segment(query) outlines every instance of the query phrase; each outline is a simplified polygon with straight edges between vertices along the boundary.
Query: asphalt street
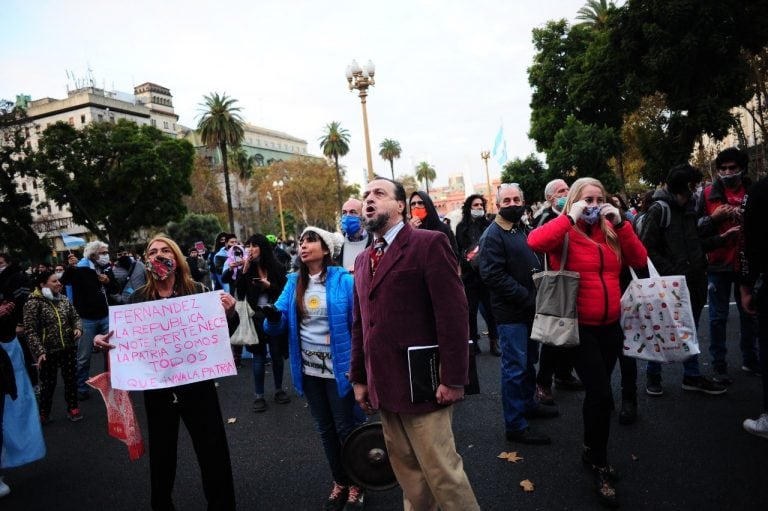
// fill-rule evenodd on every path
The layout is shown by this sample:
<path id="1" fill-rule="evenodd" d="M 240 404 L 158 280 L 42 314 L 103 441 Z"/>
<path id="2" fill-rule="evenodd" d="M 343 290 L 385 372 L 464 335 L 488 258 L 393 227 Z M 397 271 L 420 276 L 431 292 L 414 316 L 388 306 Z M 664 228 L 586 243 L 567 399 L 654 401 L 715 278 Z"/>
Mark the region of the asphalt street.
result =
<path id="1" fill-rule="evenodd" d="M 664 397 L 656 398 L 644 394 L 644 371 L 639 370 L 639 421 L 631 426 L 620 426 L 614 415 L 608 456 L 623 477 L 617 486 L 622 510 L 763 510 L 768 499 L 768 441 L 745 433 L 740 426 L 744 418 L 759 415 L 761 399 L 760 379 L 739 371 L 738 324 L 733 306 L 729 326 L 729 361 L 735 381 L 724 396 L 707 396 L 681 390 L 682 366 L 664 366 Z M 533 424 L 554 438 L 551 446 L 525 446 L 506 443 L 499 394 L 499 359 L 487 354 L 487 341 L 481 340 L 484 353 L 477 358 L 482 392 L 455 406 L 454 425 L 456 443 L 481 506 L 485 510 L 582 510 L 598 508 L 589 475 L 580 462 L 582 393 L 557 390 L 555 396 L 562 417 Z M 86 419 L 74 424 L 66 419 L 60 382 L 52 414 L 53 422 L 43 427 L 49 454 L 42 460 L 4 473 L 13 493 L 0 500 L 0 511 L 87 510 L 131 511 L 149 509 L 149 473 L 147 456 L 131 463 L 125 445 L 107 435 L 105 406 L 96 394 L 81 406 Z M 237 418 L 235 423 L 226 425 L 231 453 L 238 509 L 285 510 L 320 510 L 330 490 L 331 476 L 305 401 L 296 397 L 287 406 L 270 402 L 268 411 L 258 415 L 251 411 L 253 386 L 249 360 L 236 377 L 220 379 L 220 395 L 224 419 Z M 184 427 L 179 440 L 179 461 L 174 498 L 178 510 L 203 510 L 205 506 L 197 464 Z M 369 493 L 367 510 L 402 510 L 401 492 L 397 489 Z M 703 373 L 709 374 L 706 308 L 700 328 Z M 502 451 L 515 451 L 525 459 L 513 463 L 497 458 Z M 143 399 L 137 393 L 133 399 L 144 427 Z M 534 492 L 524 493 L 518 483 L 526 478 L 535 484 Z M 619 405 L 618 367 L 614 375 L 614 393 Z M 94 374 L 103 367 L 100 356 L 94 356 Z M 271 390 L 271 372 L 266 387 Z"/>

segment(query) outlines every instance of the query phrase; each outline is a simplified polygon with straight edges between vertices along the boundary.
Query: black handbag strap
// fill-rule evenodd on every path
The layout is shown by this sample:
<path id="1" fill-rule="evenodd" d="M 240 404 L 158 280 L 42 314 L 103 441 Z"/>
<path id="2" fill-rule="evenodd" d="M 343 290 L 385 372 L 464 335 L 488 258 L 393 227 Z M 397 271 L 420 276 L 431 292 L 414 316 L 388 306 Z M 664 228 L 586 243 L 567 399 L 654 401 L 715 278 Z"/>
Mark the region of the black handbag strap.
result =
<path id="1" fill-rule="evenodd" d="M 565 235 L 562 251 L 561 258 L 560 271 L 564 271 L 566 265 L 568 252 L 569 239 L 569 235 L 567 232 Z M 544 263 L 545 271 L 549 271 L 548 268 L 548 259 L 547 254 L 544 254 Z"/>

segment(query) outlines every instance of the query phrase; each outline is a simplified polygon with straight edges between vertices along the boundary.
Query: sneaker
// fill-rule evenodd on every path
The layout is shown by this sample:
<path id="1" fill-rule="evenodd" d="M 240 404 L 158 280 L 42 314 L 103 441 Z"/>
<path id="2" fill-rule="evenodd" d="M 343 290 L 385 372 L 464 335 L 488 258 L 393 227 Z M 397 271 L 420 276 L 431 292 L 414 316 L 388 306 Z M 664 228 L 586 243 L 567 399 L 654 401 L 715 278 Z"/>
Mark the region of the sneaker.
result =
<path id="1" fill-rule="evenodd" d="M 732 378 L 728 374 L 726 370 L 716 370 L 716 371 L 712 378 L 713 381 L 721 385 L 729 385 L 733 383 Z"/>
<path id="2" fill-rule="evenodd" d="M 741 366 L 741 370 L 751 375 L 761 375 L 761 370 L 759 365 L 756 361 L 751 363 L 746 363 Z"/>
<path id="3" fill-rule="evenodd" d="M 0 498 L 7 496 L 11 491 L 10 487 L 5 483 L 2 477 L 0 477 Z"/>
<path id="4" fill-rule="evenodd" d="M 619 508 L 619 503 L 617 497 L 613 479 L 610 474 L 608 467 L 595 467 L 594 471 L 595 475 L 595 485 L 599 500 L 601 505 L 610 508 Z"/>
<path id="5" fill-rule="evenodd" d="M 662 387 L 660 378 L 652 378 L 648 377 L 646 384 L 646 394 L 653 396 L 662 396 L 664 392 Z"/>
<path id="6" fill-rule="evenodd" d="M 352 485 L 348 489 L 348 495 L 346 503 L 344 507 L 343 506 L 343 511 L 359 511 L 364 509 L 365 503 L 365 490 L 358 486 Z"/>
<path id="7" fill-rule="evenodd" d="M 684 376 L 682 386 L 682 390 L 701 392 L 711 395 L 718 395 L 726 393 L 727 389 L 722 385 L 703 376 L 692 377 Z"/>
<path id="8" fill-rule="evenodd" d="M 331 493 L 324 506 L 324 511 L 341 511 L 347 502 L 348 494 L 348 488 L 335 482 Z"/>
<path id="9" fill-rule="evenodd" d="M 535 395 L 535 399 L 540 403 L 546 405 L 554 405 L 555 403 L 552 393 L 552 389 L 537 384 Z"/>
<path id="10" fill-rule="evenodd" d="M 743 428 L 748 432 L 757 436 L 768 439 L 768 413 L 762 413 L 758 419 L 746 419 L 743 423 Z"/>
<path id="11" fill-rule="evenodd" d="M 286 404 L 291 402 L 290 398 L 284 390 L 280 389 L 275 394 L 274 399 L 276 403 L 281 404 Z"/>
<path id="12" fill-rule="evenodd" d="M 81 413 L 79 408 L 73 408 L 67 412 L 68 419 L 73 422 L 77 422 L 83 419 L 83 415 Z"/>
<path id="13" fill-rule="evenodd" d="M 567 390 L 579 391 L 584 390 L 583 383 L 575 376 L 571 374 L 565 378 L 561 378 L 555 377 L 554 380 L 555 386 L 560 389 Z"/>
<path id="14" fill-rule="evenodd" d="M 262 397 L 263 398 L 258 398 L 254 400 L 253 407 L 253 411 L 257 413 L 264 412 L 268 409 L 267 408 L 266 400 Z"/>

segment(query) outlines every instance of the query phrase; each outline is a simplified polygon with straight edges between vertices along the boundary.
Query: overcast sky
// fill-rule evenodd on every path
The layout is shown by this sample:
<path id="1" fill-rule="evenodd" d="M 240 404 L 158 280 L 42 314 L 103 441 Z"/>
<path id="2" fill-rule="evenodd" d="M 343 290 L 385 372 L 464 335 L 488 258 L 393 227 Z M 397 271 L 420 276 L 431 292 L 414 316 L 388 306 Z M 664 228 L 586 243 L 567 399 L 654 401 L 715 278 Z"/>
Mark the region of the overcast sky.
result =
<path id="1" fill-rule="evenodd" d="M 19 92 L 36 97 L 66 97 L 67 71 L 84 78 L 90 68 L 98 86 L 131 93 L 133 86 L 148 81 L 170 88 L 181 124 L 195 127 L 203 95 L 213 91 L 224 92 L 239 101 L 244 119 L 256 125 L 282 131 L 306 140 L 310 153 L 321 155 L 318 141 L 327 122 L 338 121 L 351 133 L 350 153 L 341 160 L 351 181 L 362 182 L 366 163 L 361 108 L 357 92 L 349 92 L 344 71 L 353 58 L 362 65 L 370 58 L 376 66 L 376 84 L 369 93 L 368 112 L 374 169 L 388 176 L 390 165 L 378 156 L 378 145 L 385 137 L 399 141 L 404 154 L 395 163 L 395 174 L 412 173 L 417 162 L 427 160 L 437 169 L 437 184 L 445 184 L 449 175 L 469 172 L 474 182 L 485 182 L 480 150 L 491 148 L 502 121 L 510 159 L 534 152 L 534 144 L 528 139 L 530 90 L 526 71 L 532 60 L 531 29 L 562 17 L 572 21 L 586 0 L 474 0 L 304 1 L 222 0 L 207 2 L 192 0 L 133 0 L 129 2 L 80 0 L 3 0 L 0 45 L 3 49 L 0 97 L 13 100 Z M 499 165 L 490 160 L 492 178 L 500 173 Z"/>

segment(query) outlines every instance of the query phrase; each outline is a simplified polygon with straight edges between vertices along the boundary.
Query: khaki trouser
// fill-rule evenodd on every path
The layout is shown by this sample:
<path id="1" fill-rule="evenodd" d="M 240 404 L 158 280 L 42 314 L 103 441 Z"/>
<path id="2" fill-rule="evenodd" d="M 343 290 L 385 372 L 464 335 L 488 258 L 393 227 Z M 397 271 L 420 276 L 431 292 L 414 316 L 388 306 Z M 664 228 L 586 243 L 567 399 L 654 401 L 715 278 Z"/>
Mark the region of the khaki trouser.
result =
<path id="1" fill-rule="evenodd" d="M 434 412 L 422 414 L 401 414 L 380 410 L 385 440 L 392 467 L 403 492 L 405 511 L 433 511 L 439 508 L 442 511 L 471 511 L 480 509 L 468 479 L 464 471 L 462 457 L 456 452 L 451 423 L 453 405 Z"/>

